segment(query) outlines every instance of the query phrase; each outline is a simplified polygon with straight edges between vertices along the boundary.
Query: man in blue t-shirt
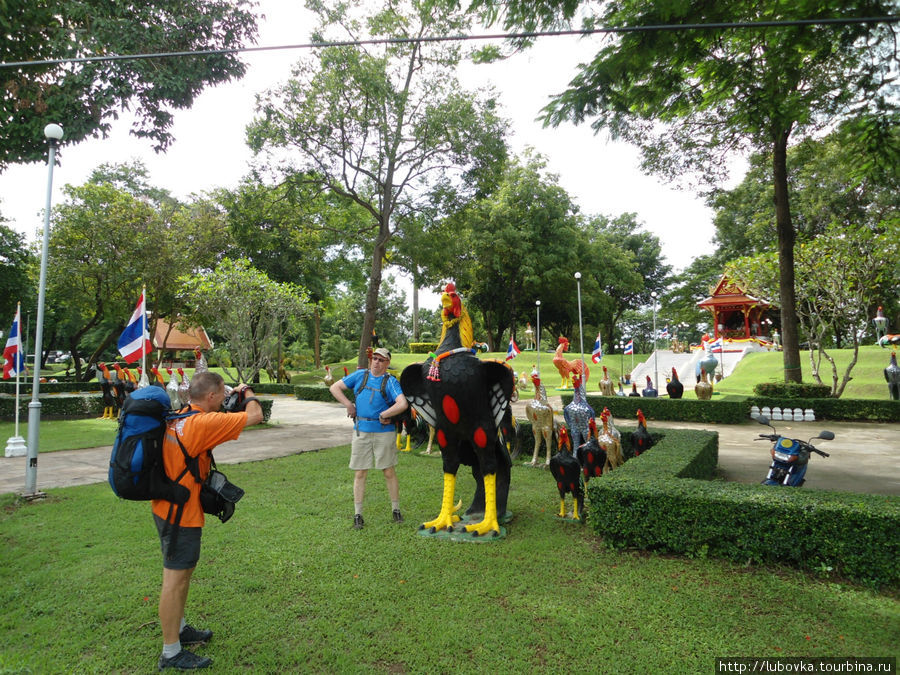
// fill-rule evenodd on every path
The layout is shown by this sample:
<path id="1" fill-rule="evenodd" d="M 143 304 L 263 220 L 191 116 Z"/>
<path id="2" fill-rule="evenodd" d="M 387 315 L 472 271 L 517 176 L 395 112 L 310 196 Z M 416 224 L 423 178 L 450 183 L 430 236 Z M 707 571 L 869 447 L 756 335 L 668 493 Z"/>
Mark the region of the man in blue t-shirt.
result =
<path id="1" fill-rule="evenodd" d="M 349 468 L 355 471 L 353 488 L 355 509 L 354 528 L 361 530 L 363 526 L 362 508 L 368 470 L 374 467 L 383 471 L 392 506 L 393 522 L 402 523 L 403 519 L 399 506 L 399 485 L 395 469 L 399 455 L 396 443 L 396 427 L 389 419 L 403 412 L 408 408 L 408 402 L 403 394 L 398 380 L 387 372 L 392 353 L 384 347 L 374 350 L 369 370 L 360 369 L 332 384 L 329 390 L 335 399 L 346 407 L 349 418 L 353 418 L 355 430 L 351 446 L 351 456 Z M 345 392 L 354 391 L 355 402 L 349 400 Z"/>

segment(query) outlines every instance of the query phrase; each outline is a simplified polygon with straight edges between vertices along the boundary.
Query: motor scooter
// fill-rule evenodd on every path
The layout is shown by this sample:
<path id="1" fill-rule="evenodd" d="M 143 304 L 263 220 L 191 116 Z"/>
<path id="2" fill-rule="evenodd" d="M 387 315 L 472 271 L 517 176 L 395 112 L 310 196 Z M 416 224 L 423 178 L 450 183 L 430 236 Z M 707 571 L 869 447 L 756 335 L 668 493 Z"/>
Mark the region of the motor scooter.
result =
<path id="1" fill-rule="evenodd" d="M 805 481 L 805 474 L 807 470 L 810 453 L 814 452 L 827 458 L 829 454 L 815 448 L 810 442 L 815 439 L 832 440 L 835 436 L 833 432 L 824 430 L 807 442 L 779 435 L 767 416 L 759 415 L 754 419 L 759 423 L 770 427 L 774 433 L 770 434 L 760 434 L 756 440 L 770 440 L 773 444 L 771 451 L 772 461 L 767 475 L 761 484 L 800 487 Z"/>

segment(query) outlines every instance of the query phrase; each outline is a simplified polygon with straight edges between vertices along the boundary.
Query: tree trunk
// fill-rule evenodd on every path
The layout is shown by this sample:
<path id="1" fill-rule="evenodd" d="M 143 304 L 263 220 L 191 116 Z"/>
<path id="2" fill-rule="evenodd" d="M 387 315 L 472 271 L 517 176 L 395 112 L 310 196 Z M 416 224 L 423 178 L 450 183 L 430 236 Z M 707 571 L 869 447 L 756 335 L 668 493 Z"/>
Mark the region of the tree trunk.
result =
<path id="1" fill-rule="evenodd" d="M 318 369 L 322 367 L 321 360 L 320 342 L 321 336 L 321 328 L 320 324 L 321 318 L 319 305 L 317 304 L 314 309 L 314 359 L 315 367 Z"/>
<path id="2" fill-rule="evenodd" d="M 383 211 L 381 217 L 381 223 L 373 252 L 371 268 L 366 297 L 364 319 L 360 341 L 357 364 L 357 368 L 368 368 L 367 349 L 370 345 L 375 324 L 384 261 L 387 243 L 390 237 L 390 232 L 388 224 L 388 211 Z"/>
<path id="3" fill-rule="evenodd" d="M 774 198 L 776 218 L 776 227 L 778 236 L 780 309 L 782 332 L 784 378 L 786 383 L 802 381 L 802 373 L 799 355 L 799 334 L 796 307 L 794 267 L 794 246 L 795 238 L 790 211 L 786 163 L 787 143 L 790 129 L 778 133 L 775 140 L 773 155 Z"/>
<path id="4" fill-rule="evenodd" d="M 413 342 L 419 342 L 419 320 L 418 313 L 419 309 L 418 286 L 415 274 L 413 276 L 412 299 L 412 338 Z"/>

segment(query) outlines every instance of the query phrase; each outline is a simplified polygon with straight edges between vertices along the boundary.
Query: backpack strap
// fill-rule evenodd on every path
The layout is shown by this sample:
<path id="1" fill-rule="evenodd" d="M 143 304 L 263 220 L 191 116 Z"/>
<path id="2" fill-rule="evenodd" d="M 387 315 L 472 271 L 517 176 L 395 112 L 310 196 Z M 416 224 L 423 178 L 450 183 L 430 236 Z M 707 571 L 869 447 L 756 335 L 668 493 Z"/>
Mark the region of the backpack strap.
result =
<path id="1" fill-rule="evenodd" d="M 394 404 L 388 397 L 386 389 L 387 387 L 388 378 L 392 376 L 389 373 L 385 372 L 385 375 L 381 379 L 380 393 L 388 407 Z M 358 386 L 353 392 L 356 398 L 362 390 L 365 389 L 369 378 L 369 370 L 366 370 L 362 379 Z"/>

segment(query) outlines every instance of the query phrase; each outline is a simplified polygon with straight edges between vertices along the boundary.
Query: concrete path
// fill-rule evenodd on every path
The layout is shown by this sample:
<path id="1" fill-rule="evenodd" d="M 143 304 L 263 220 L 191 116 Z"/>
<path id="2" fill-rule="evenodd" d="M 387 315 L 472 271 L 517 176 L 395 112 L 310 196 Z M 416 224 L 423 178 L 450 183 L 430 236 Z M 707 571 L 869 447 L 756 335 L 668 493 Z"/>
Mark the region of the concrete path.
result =
<path id="1" fill-rule="evenodd" d="M 807 476 L 808 487 L 900 496 L 900 424 L 809 422 L 777 424 L 778 431 L 806 439 L 827 428 L 836 434 L 835 440 L 822 443 L 821 448 L 832 455 L 828 458 L 812 457 Z M 216 451 L 217 464 L 228 464 L 267 459 L 343 445 L 350 442 L 352 426 L 340 404 L 302 401 L 286 396 L 274 396 L 272 419 L 278 427 L 246 431 L 240 439 L 221 445 Z M 720 437 L 719 460 L 720 473 L 725 479 L 748 483 L 761 482 L 768 468 L 769 448 L 767 443 L 753 441 L 757 434 L 768 429 L 749 421 L 741 425 L 709 425 L 669 422 L 661 423 L 649 422 L 648 427 L 698 428 L 717 431 Z M 38 491 L 106 481 L 111 446 L 96 448 L 48 453 L 39 456 L 37 476 Z M 26 457 L 0 458 L 0 493 L 24 491 Z M 513 406 L 516 417 L 524 418 L 525 397 Z M 632 426 L 632 420 L 616 419 L 617 425 Z M 561 410 L 558 396 L 554 408 Z"/>

